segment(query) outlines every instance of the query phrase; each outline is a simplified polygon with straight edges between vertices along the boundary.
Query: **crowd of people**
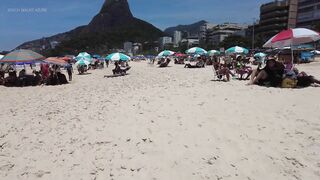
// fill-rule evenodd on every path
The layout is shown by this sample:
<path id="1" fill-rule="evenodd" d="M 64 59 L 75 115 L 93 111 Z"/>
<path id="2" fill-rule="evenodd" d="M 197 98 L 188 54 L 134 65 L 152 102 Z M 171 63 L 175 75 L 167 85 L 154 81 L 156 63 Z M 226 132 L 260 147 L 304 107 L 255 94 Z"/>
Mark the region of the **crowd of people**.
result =
<path id="1" fill-rule="evenodd" d="M 25 68 L 18 70 L 15 65 L 1 64 L 0 69 L 0 85 L 11 87 L 37 86 L 40 85 L 58 85 L 65 84 L 69 83 L 66 77 L 63 73 L 62 74 L 61 67 L 57 65 L 41 64 L 40 66 L 40 70 L 33 69 L 33 65 L 30 65 L 30 69 L 32 70 L 32 73 L 27 74 L 26 68 Z M 73 74 L 72 66 L 70 63 L 68 68 L 66 65 L 66 70 L 69 76 L 69 81 L 73 80 L 72 79 L 72 72 Z"/>
<path id="2" fill-rule="evenodd" d="M 291 61 L 287 61 L 283 63 L 278 61 L 275 61 L 277 60 L 272 58 L 267 60 L 266 59 L 266 63 L 265 67 L 258 67 L 252 74 L 250 81 L 247 85 L 257 85 L 275 87 L 291 88 L 300 87 L 307 87 L 311 85 L 320 85 L 320 81 L 305 72 L 299 72 L 299 70 L 292 65 Z"/>
<path id="3" fill-rule="evenodd" d="M 232 79 L 244 80 L 249 80 L 248 85 L 256 85 L 272 87 L 282 87 L 286 88 L 303 87 L 307 87 L 313 85 L 320 85 L 320 80 L 319 80 L 305 72 L 300 72 L 293 64 L 291 60 L 288 60 L 283 62 L 278 61 L 277 57 L 266 57 L 262 59 L 257 58 L 251 59 L 243 55 L 237 54 L 233 54 L 226 56 L 215 56 L 207 57 L 209 56 L 185 57 L 180 57 L 174 59 L 175 64 L 184 64 L 184 68 L 202 68 L 206 65 L 212 65 L 214 72 L 215 77 L 219 80 L 230 81 L 232 77 Z M 157 64 L 162 64 L 168 61 L 163 57 Z M 257 68 L 251 65 L 256 62 Z"/>
<path id="4" fill-rule="evenodd" d="M 179 65 L 183 61 L 186 68 L 202 68 L 208 65 L 212 65 L 215 77 L 219 80 L 230 81 L 231 79 L 250 80 L 248 85 L 256 85 L 274 87 L 283 87 L 287 88 L 302 87 L 307 87 L 311 85 L 320 85 L 320 80 L 304 72 L 300 72 L 293 64 L 290 60 L 282 62 L 278 61 L 276 57 L 269 57 L 262 61 L 257 59 L 257 68 L 253 68 L 251 60 L 245 56 L 233 54 L 235 55 L 223 56 L 197 56 L 192 59 L 189 57 L 180 58 L 173 61 Z M 30 67 L 33 73 L 27 73 L 25 68 L 18 71 L 15 65 L 1 64 L 0 67 L 0 85 L 9 86 L 9 87 L 16 86 L 21 87 L 26 86 L 49 85 L 57 85 L 66 84 L 73 79 L 73 67 L 70 61 L 66 66 L 52 65 L 44 63 L 40 65 L 40 70 L 33 69 L 32 64 Z M 114 61 L 115 68 L 112 71 L 114 76 L 126 75 L 127 71 L 131 69 L 127 61 Z M 80 74 L 90 69 L 104 68 L 104 62 L 96 61 L 96 63 L 88 65 L 79 65 L 77 68 Z M 172 59 L 168 58 L 161 58 L 158 62 L 159 67 L 167 67 L 171 60 Z M 68 80 L 61 70 L 61 67 L 65 69 L 68 76 Z M 105 62 L 107 67 L 109 66 L 109 61 Z"/>

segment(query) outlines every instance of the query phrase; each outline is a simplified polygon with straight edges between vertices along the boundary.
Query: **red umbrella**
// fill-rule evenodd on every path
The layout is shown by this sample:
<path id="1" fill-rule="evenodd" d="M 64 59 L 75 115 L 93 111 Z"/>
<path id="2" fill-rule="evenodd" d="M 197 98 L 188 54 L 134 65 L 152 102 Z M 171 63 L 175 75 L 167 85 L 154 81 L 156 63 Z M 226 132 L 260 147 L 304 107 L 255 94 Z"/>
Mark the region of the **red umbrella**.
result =
<path id="1" fill-rule="evenodd" d="M 61 59 L 65 61 L 68 61 L 72 59 L 72 58 L 66 56 L 61 58 Z"/>
<path id="2" fill-rule="evenodd" d="M 291 29 L 285 30 L 279 33 L 266 42 L 263 47 L 278 48 L 282 48 L 288 46 L 298 45 L 302 44 L 316 41 L 320 39 L 320 33 L 314 31 L 309 29 L 303 28 L 294 28 L 296 29 Z"/>

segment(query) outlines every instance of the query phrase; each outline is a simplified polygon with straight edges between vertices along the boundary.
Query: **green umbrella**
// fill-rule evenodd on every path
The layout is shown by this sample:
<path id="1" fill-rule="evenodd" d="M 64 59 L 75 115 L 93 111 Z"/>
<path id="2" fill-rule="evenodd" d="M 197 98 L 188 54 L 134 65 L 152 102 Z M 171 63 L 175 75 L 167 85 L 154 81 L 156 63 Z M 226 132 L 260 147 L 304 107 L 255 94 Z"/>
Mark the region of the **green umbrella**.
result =
<path id="1" fill-rule="evenodd" d="M 106 57 L 106 60 L 117 61 L 128 61 L 132 59 L 128 56 L 122 53 L 113 53 L 109 55 Z"/>
<path id="2" fill-rule="evenodd" d="M 249 50 L 245 48 L 237 46 L 233 47 L 232 47 L 226 50 L 226 54 L 248 54 L 249 52 Z"/>
<path id="3" fill-rule="evenodd" d="M 81 60 L 77 61 L 75 65 L 86 65 L 86 66 L 90 64 L 90 62 L 85 60 Z"/>
<path id="4" fill-rule="evenodd" d="M 189 49 L 185 52 L 188 54 L 201 54 L 199 55 L 207 54 L 207 51 L 202 48 L 198 47 L 194 47 Z"/>
<path id="5" fill-rule="evenodd" d="M 220 55 L 220 51 L 215 50 L 212 50 L 208 51 L 207 55 L 208 53 L 208 56 L 213 56 Z"/>
<path id="6" fill-rule="evenodd" d="M 75 57 L 76 61 L 83 60 L 91 62 L 92 60 L 92 59 L 91 55 L 86 52 L 82 52 L 81 54 L 80 52 L 76 58 Z"/>
<path id="7" fill-rule="evenodd" d="M 165 50 L 158 54 L 159 57 L 162 57 L 171 56 L 175 54 L 175 52 L 167 50 Z"/>

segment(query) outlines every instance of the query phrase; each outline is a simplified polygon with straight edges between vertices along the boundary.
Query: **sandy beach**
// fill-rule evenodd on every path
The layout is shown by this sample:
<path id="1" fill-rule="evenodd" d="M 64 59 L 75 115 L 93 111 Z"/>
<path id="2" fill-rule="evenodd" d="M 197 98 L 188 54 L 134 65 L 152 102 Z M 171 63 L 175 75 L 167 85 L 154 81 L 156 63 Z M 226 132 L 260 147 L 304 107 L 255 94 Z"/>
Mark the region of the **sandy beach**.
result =
<path id="1" fill-rule="evenodd" d="M 211 66 L 204 69 L 185 69 L 180 65 L 171 64 L 169 68 L 160 69 L 145 62 L 131 63 L 130 75 L 117 78 L 104 78 L 104 75 L 110 75 L 112 68 L 92 71 L 87 75 L 75 75 L 74 80 L 71 84 L 52 87 L 48 86 L 15 88 L 0 87 L 0 180 L 27 179 L 66 179 L 77 180 L 82 179 L 103 180 L 107 179 L 122 180 L 196 180 L 200 179 L 221 180 L 232 179 L 247 180 L 313 180 L 320 179 L 320 117 L 319 88 L 291 89 L 270 88 L 244 85 L 249 81 L 213 82 L 213 72 Z M 298 65 L 299 69 L 320 78 L 320 63 Z"/>

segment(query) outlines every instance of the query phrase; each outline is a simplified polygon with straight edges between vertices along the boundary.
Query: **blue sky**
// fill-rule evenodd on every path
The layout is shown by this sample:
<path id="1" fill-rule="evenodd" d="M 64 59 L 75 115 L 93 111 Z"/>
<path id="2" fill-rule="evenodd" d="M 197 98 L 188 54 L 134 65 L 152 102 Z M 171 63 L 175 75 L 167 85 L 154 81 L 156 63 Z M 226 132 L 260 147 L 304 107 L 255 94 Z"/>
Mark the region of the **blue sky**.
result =
<path id="1" fill-rule="evenodd" d="M 87 24 L 93 16 L 97 14 L 105 0 L 1 0 L 0 5 L 0 50 L 9 50 L 19 45 L 23 42 L 49 36 L 70 30 L 78 26 Z M 201 20 L 206 20 L 213 23 L 233 22 L 246 23 L 252 23 L 254 18 L 258 19 L 259 15 L 259 8 L 261 4 L 272 0 L 129 0 L 132 13 L 137 17 L 147 21 L 151 23 L 162 30 L 168 27 L 180 24 L 189 24 Z"/>

